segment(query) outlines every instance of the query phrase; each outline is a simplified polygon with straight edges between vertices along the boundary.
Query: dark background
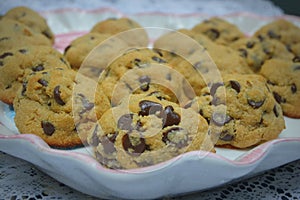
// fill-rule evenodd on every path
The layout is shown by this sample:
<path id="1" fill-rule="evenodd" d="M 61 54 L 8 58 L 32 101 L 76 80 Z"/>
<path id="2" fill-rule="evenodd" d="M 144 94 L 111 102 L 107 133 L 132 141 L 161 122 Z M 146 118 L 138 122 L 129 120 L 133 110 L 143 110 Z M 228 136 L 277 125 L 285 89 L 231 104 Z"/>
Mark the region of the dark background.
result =
<path id="1" fill-rule="evenodd" d="M 285 13 L 286 14 L 291 15 L 295 15 L 300 16 L 300 0 L 272 0 L 273 4 L 281 8 Z"/>

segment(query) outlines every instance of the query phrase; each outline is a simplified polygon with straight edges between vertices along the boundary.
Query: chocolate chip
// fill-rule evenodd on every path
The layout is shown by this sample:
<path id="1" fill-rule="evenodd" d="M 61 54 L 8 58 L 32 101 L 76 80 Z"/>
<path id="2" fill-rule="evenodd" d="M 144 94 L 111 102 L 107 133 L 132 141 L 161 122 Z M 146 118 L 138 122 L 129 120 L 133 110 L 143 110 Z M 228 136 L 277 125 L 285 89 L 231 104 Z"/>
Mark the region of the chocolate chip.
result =
<path id="1" fill-rule="evenodd" d="M 4 65 L 3 61 L 0 61 L 0 66 L 3 66 Z"/>
<path id="2" fill-rule="evenodd" d="M 173 127 L 168 130 L 164 132 L 163 132 L 162 136 L 163 135 L 162 140 L 165 144 L 166 143 L 171 140 L 168 139 L 168 134 L 172 132 L 176 132 L 184 129 L 181 128 L 179 127 Z"/>
<path id="3" fill-rule="evenodd" d="M 211 39 L 214 40 L 216 40 L 218 37 L 219 39 L 220 33 L 217 29 L 211 28 L 213 29 L 210 29 L 204 33 Z"/>
<path id="4" fill-rule="evenodd" d="M 43 64 L 39 64 L 39 65 L 32 67 L 32 71 L 36 71 L 34 72 L 39 71 L 45 70 L 44 69 L 44 68 Z"/>
<path id="5" fill-rule="evenodd" d="M 270 85 L 274 85 L 272 86 L 276 85 L 276 84 L 269 80 L 267 80 L 267 83 Z"/>
<path id="6" fill-rule="evenodd" d="M 214 96 L 217 90 L 220 86 L 224 86 L 224 83 L 220 82 L 215 82 L 217 83 L 213 83 L 210 88 L 210 92 L 211 96 Z"/>
<path id="7" fill-rule="evenodd" d="M 0 37 L 0 42 L 4 40 L 7 40 L 11 38 L 7 37 L 2 37 L 1 39 Z"/>
<path id="8" fill-rule="evenodd" d="M 145 75 L 143 77 L 142 75 L 139 79 L 140 84 L 141 82 L 140 89 L 144 91 L 148 91 L 149 89 L 149 85 L 151 80 L 149 76 Z"/>
<path id="9" fill-rule="evenodd" d="M 257 37 L 261 43 L 262 42 L 263 42 L 265 38 L 261 35 L 258 35 Z"/>
<path id="10" fill-rule="evenodd" d="M 99 143 L 100 142 L 97 134 L 98 132 L 99 125 L 98 124 L 96 125 L 91 137 L 90 144 L 90 145 L 94 146 L 94 147 L 98 145 Z"/>
<path id="11" fill-rule="evenodd" d="M 39 83 L 43 86 L 47 87 L 48 85 L 48 81 L 47 81 L 43 79 L 39 79 L 38 82 Z"/>
<path id="12" fill-rule="evenodd" d="M 272 54 L 272 52 L 267 48 L 263 48 L 263 52 L 267 55 L 271 56 Z M 262 63 L 261 64 L 262 66 Z"/>
<path id="13" fill-rule="evenodd" d="M 159 63 L 166 63 L 166 61 L 156 56 L 153 56 L 152 59 L 153 60 Z"/>
<path id="14" fill-rule="evenodd" d="M 215 125 L 220 126 L 222 126 L 230 122 L 232 119 L 229 115 L 222 113 L 218 112 L 214 112 L 212 115 L 212 121 Z"/>
<path id="15" fill-rule="evenodd" d="M 27 53 L 27 50 L 25 49 L 20 49 L 19 52 L 23 54 Z"/>
<path id="16" fill-rule="evenodd" d="M 172 77 L 170 73 L 166 74 L 166 78 L 165 76 L 166 80 L 171 81 L 172 79 Z"/>
<path id="17" fill-rule="evenodd" d="M 22 88 L 21 95 L 24 96 L 27 89 L 27 83 L 25 80 L 22 84 Z"/>
<path id="18" fill-rule="evenodd" d="M 41 33 L 47 37 L 47 38 L 51 39 L 52 38 L 51 33 L 50 34 L 48 30 L 46 30 Z"/>
<path id="19" fill-rule="evenodd" d="M 300 62 L 300 57 L 299 56 L 295 56 L 292 61 L 295 62 Z"/>
<path id="20" fill-rule="evenodd" d="M 180 123 L 181 119 L 180 115 L 178 113 L 174 112 L 174 108 L 171 106 L 166 106 L 164 111 L 162 112 L 161 116 L 163 119 L 163 128 L 164 128 L 168 126 L 178 125 Z"/>
<path id="21" fill-rule="evenodd" d="M 43 121 L 41 122 L 41 126 L 43 130 L 43 131 L 46 135 L 50 136 L 55 132 L 55 128 L 53 124 L 47 121 Z"/>
<path id="22" fill-rule="evenodd" d="M 71 47 L 71 45 L 68 45 L 64 50 L 64 54 L 68 53 L 67 52 Z"/>
<path id="23" fill-rule="evenodd" d="M 249 99 L 247 101 L 249 105 L 255 109 L 261 107 L 264 103 L 265 100 L 261 101 L 256 101 Z"/>
<path id="24" fill-rule="evenodd" d="M 293 83 L 291 86 L 291 90 L 293 94 L 297 92 L 297 86 Z"/>
<path id="25" fill-rule="evenodd" d="M 300 66 L 295 66 L 293 70 L 295 71 L 300 70 Z"/>
<path id="26" fill-rule="evenodd" d="M 246 44 L 246 47 L 251 49 L 252 48 L 253 48 L 255 44 L 256 43 L 252 41 L 248 41 Z"/>
<path id="27" fill-rule="evenodd" d="M 140 63 L 142 61 L 140 59 L 136 58 L 134 59 L 134 63 Z"/>
<path id="28" fill-rule="evenodd" d="M 66 60 L 64 58 L 60 57 L 60 61 L 64 64 L 68 66 L 68 64 Z"/>
<path id="29" fill-rule="evenodd" d="M 240 52 L 240 56 L 245 57 L 243 58 L 247 58 L 248 54 L 247 50 L 241 48 L 237 50 Z"/>
<path id="30" fill-rule="evenodd" d="M 84 112 L 85 111 L 91 110 L 94 106 L 94 103 L 90 102 L 86 97 L 86 96 L 80 93 L 80 94 L 77 95 L 81 97 L 81 101 L 84 108 Z"/>
<path id="31" fill-rule="evenodd" d="M 153 49 L 158 55 L 159 53 L 159 56 L 163 57 L 163 54 L 157 49 Z"/>
<path id="32" fill-rule="evenodd" d="M 139 140 L 138 144 L 133 144 L 131 143 L 129 134 L 127 134 L 123 136 L 122 141 L 122 145 L 125 151 L 126 151 L 129 153 L 134 153 L 138 155 L 142 153 L 147 149 L 149 148 L 146 144 L 144 138 L 138 138 Z M 133 151 L 133 152 L 128 151 L 130 149 L 134 150 Z"/>
<path id="33" fill-rule="evenodd" d="M 268 33 L 267 33 L 270 38 L 275 39 L 279 39 L 282 37 L 274 32 L 275 31 L 269 30 Z"/>
<path id="34" fill-rule="evenodd" d="M 118 121 L 117 125 L 119 129 L 126 130 L 131 130 L 133 129 L 132 124 L 133 114 L 125 114 L 121 116 Z"/>
<path id="35" fill-rule="evenodd" d="M 3 53 L 1 56 L 0 54 L 0 59 L 3 59 L 8 56 L 13 56 L 13 53 L 7 52 Z"/>
<path id="36" fill-rule="evenodd" d="M 138 114 L 142 116 L 147 116 L 152 114 L 156 114 L 157 112 L 161 112 L 163 109 L 162 105 L 158 103 L 152 101 L 144 100 L 139 103 L 139 106 L 141 110 Z"/>
<path id="37" fill-rule="evenodd" d="M 115 152 L 116 150 L 114 146 L 114 144 L 116 140 L 116 138 L 118 134 L 118 132 L 114 132 L 114 133 L 109 134 L 105 136 L 101 137 L 101 143 L 103 147 L 105 153 L 107 154 L 111 154 Z"/>
<path id="38" fill-rule="evenodd" d="M 273 92 L 273 95 L 275 99 L 279 104 L 287 102 L 286 101 L 286 100 L 280 96 L 277 92 Z"/>
<path id="39" fill-rule="evenodd" d="M 234 135 L 229 134 L 228 131 L 222 131 L 222 132 L 219 137 L 220 140 L 227 141 L 232 141 L 234 139 Z"/>
<path id="40" fill-rule="evenodd" d="M 5 89 L 9 89 L 13 86 L 10 84 L 6 86 Z"/>
<path id="41" fill-rule="evenodd" d="M 240 86 L 239 82 L 232 80 L 230 80 L 230 84 L 232 89 L 234 89 L 238 94 L 240 91 L 241 86 Z"/>
<path id="42" fill-rule="evenodd" d="M 150 83 L 151 79 L 149 76 L 145 75 L 143 77 L 142 75 L 139 79 L 139 82 L 142 83 Z"/>
<path id="43" fill-rule="evenodd" d="M 136 123 L 136 124 L 134 129 L 138 131 L 141 131 L 142 132 L 146 130 L 143 128 L 143 124 L 139 119 Z"/>
<path id="44" fill-rule="evenodd" d="M 276 117 L 280 116 L 279 115 L 279 113 L 277 109 L 276 105 L 274 105 L 273 111 Z"/>
<path id="45" fill-rule="evenodd" d="M 181 139 L 183 140 L 176 141 L 176 139 L 174 140 L 172 140 L 172 136 L 175 136 L 176 138 L 176 134 L 180 133 L 178 132 L 185 130 L 179 127 L 173 127 L 168 130 L 164 132 L 163 133 L 162 141 L 167 144 L 168 142 L 174 144 L 178 148 L 182 148 L 186 146 L 187 146 L 188 142 L 188 138 L 187 136 L 183 138 Z"/>
<path id="46" fill-rule="evenodd" d="M 60 93 L 61 95 L 60 86 L 59 85 L 55 87 L 53 91 L 54 98 L 55 100 L 58 104 L 63 106 L 64 104 L 65 106 L 65 102 L 61 99 Z"/>
<path id="47" fill-rule="evenodd" d="M 217 97 L 213 97 L 212 102 L 211 100 L 210 105 L 214 105 L 215 106 L 223 104 L 225 104 L 225 103 L 221 98 Z"/>

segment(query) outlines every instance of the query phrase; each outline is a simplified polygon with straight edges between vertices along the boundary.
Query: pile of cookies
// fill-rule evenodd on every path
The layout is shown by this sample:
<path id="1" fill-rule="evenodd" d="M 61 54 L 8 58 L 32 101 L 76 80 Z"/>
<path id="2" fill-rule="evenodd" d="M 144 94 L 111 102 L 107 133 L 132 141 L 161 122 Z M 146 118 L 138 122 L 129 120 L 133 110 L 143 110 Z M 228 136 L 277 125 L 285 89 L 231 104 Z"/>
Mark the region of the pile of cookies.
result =
<path id="1" fill-rule="evenodd" d="M 151 44 L 147 31 L 134 20 L 127 18 L 112 18 L 101 21 L 93 26 L 88 33 L 73 40 L 65 49 L 63 54 L 53 48 L 54 35 L 43 17 L 31 9 L 24 7 L 17 7 L 7 12 L 0 20 L 0 100 L 14 107 L 15 113 L 15 123 L 21 133 L 30 133 L 39 136 L 52 147 L 61 148 L 72 148 L 83 145 L 91 146 L 98 161 L 105 166 L 114 169 L 145 167 L 165 161 L 185 152 L 199 150 L 206 152 L 215 152 L 214 145 L 229 148 L 248 148 L 276 138 L 285 127 L 284 115 L 289 117 L 300 118 L 300 95 L 297 88 L 300 88 L 300 28 L 283 19 L 279 19 L 262 27 L 252 36 L 248 37 L 234 25 L 222 19 L 214 17 L 197 24 L 191 29 L 182 29 L 162 34 Z"/>

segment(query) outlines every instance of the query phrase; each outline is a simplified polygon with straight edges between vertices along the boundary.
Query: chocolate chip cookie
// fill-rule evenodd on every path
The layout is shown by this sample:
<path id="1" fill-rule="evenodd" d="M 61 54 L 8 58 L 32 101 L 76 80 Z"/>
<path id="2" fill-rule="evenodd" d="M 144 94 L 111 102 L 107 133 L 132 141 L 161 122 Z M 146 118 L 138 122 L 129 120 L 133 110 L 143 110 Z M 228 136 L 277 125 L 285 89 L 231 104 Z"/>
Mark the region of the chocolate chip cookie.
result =
<path id="1" fill-rule="evenodd" d="M 185 107 L 191 107 L 207 120 L 210 125 L 210 133 L 218 139 L 216 144 L 222 146 L 228 146 L 239 148 L 246 148 L 277 138 L 278 136 L 285 127 L 285 123 L 281 107 L 274 97 L 267 85 L 265 78 L 260 75 L 253 74 L 249 75 L 231 74 L 223 75 L 224 82 L 215 83 L 204 89 L 203 90 L 203 94 L 192 101 Z M 193 108 L 196 104 L 197 108 Z"/>
<path id="2" fill-rule="evenodd" d="M 187 100 L 183 93 L 181 84 L 184 77 L 179 73 L 168 65 L 167 61 L 158 53 L 146 48 L 142 49 L 133 49 L 129 50 L 111 63 L 105 71 L 101 75 L 99 81 L 99 85 L 111 100 L 112 105 L 116 105 L 125 97 L 131 94 L 137 94 L 141 93 L 148 94 L 159 91 L 169 97 L 168 100 L 175 102 L 183 102 Z"/>
<path id="3" fill-rule="evenodd" d="M 300 86 L 300 62 L 291 62 L 293 61 L 287 62 L 286 60 L 278 59 L 273 59 L 266 61 L 259 72 L 262 75 L 267 79 L 268 86 L 272 92 L 273 95 L 277 102 L 281 105 L 284 115 L 295 118 L 300 118 L 300 94 L 299 90 Z"/>
<path id="4" fill-rule="evenodd" d="M 99 123 L 89 137 L 88 141 L 94 148 L 96 159 L 105 166 L 110 168 L 127 169 L 150 166 L 170 159 L 178 155 L 186 152 L 195 150 L 214 151 L 213 146 L 207 131 L 208 127 L 207 121 L 191 109 L 185 109 L 181 108 L 175 103 L 160 99 L 154 96 L 133 95 L 128 99 L 124 100 L 122 104 L 107 111 L 99 121 Z"/>
<path id="5" fill-rule="evenodd" d="M 102 42 L 110 37 L 110 35 L 106 34 L 92 33 L 88 33 L 75 39 L 65 48 L 64 53 L 64 54 L 66 58 L 69 62 L 72 68 L 76 70 L 79 69 L 82 63 L 86 57 L 93 49 L 94 48 Z"/>
<path id="6" fill-rule="evenodd" d="M 293 24 L 293 23 L 286 20 L 282 18 L 280 18 L 265 25 L 260 28 L 255 32 L 254 36 L 258 37 L 260 40 L 264 40 L 266 38 L 278 40 L 287 46 L 295 44 L 300 42 L 300 38 L 299 36 L 300 32 L 300 28 Z"/>
<path id="7" fill-rule="evenodd" d="M 148 36 L 146 31 L 145 30 L 142 26 L 132 19 L 126 18 L 127 17 L 123 17 L 121 18 L 110 18 L 99 22 L 95 24 L 92 28 L 90 32 L 109 34 L 114 35 L 118 35 L 119 39 L 121 39 L 126 42 L 129 46 L 136 47 L 134 46 L 141 47 L 147 47 L 149 42 Z"/>
<path id="8" fill-rule="evenodd" d="M 279 58 L 281 59 L 292 60 L 295 56 L 286 49 L 285 45 L 278 41 L 273 39 L 269 39 L 259 40 L 259 39 L 255 37 L 250 37 L 252 38 L 246 38 L 240 39 L 232 43 L 230 46 L 231 47 L 239 52 L 239 53 L 245 60 L 247 62 L 249 66 L 254 72 L 258 72 L 266 60 L 274 58 Z"/>
<path id="9" fill-rule="evenodd" d="M 61 53 L 51 47 L 45 46 L 26 46 L 17 48 L 5 51 L 2 51 L 0 57 L 0 74 L 2 74 L 0 77 L 0 100 L 11 105 L 18 89 L 22 86 L 23 78 L 27 75 L 34 72 L 41 71 L 52 68 L 70 68 L 70 66 Z"/>
<path id="10" fill-rule="evenodd" d="M 6 18 L 15 20 L 29 27 L 34 31 L 38 33 L 42 34 L 48 38 L 53 44 L 55 39 L 53 32 L 48 25 L 46 19 L 40 15 L 40 14 L 33 10 L 27 7 L 21 6 L 18 7 L 15 7 L 6 12 L 2 17 L 2 20 Z"/>
<path id="11" fill-rule="evenodd" d="M 213 41 L 219 44 L 226 45 L 231 43 L 232 42 L 245 37 L 244 33 L 241 32 L 238 27 L 231 23 L 218 17 L 212 17 L 212 18 L 205 20 L 204 21 L 200 23 L 195 25 L 192 29 L 192 31 L 196 31 L 195 32 L 204 34 Z"/>
<path id="12" fill-rule="evenodd" d="M 178 32 L 174 32 L 168 33 L 162 36 L 155 41 L 154 46 L 157 50 L 158 49 L 168 50 L 171 54 L 165 56 L 169 62 L 175 66 L 183 60 L 175 56 L 176 55 L 180 56 L 194 65 L 201 65 L 204 70 L 208 70 L 212 69 L 216 65 L 219 70 L 224 73 L 239 73 L 244 74 L 253 73 L 244 60 L 238 53 L 229 47 L 223 45 L 219 45 L 215 43 L 210 41 L 206 36 L 201 33 L 196 33 L 192 31 L 185 29 L 179 29 Z M 216 64 L 213 67 L 212 62 Z M 199 56 L 200 53 L 203 56 Z M 193 58 L 197 57 L 196 60 Z M 183 64 L 186 65 L 186 63 Z"/>
<path id="13" fill-rule="evenodd" d="M 86 134 L 97 120 L 110 106 L 107 97 L 101 92 L 96 90 L 96 82 L 86 77 L 81 75 L 70 69 L 55 68 L 48 70 L 34 72 L 27 76 L 14 101 L 15 117 L 15 123 L 20 133 L 25 134 L 27 133 L 34 134 L 40 137 L 48 144 L 52 147 L 64 148 L 75 147 L 81 145 L 86 141 Z M 93 100 L 95 96 L 97 100 Z"/>
<path id="14" fill-rule="evenodd" d="M 50 40 L 48 38 L 41 34 L 36 32 L 26 25 L 14 20 L 5 18 L 7 19 L 1 19 L 0 22 L 0 49 L 1 53 L 3 51 L 12 49 L 21 46 L 37 45 L 42 46 L 40 45 L 47 46 L 51 46 L 52 44 Z"/>

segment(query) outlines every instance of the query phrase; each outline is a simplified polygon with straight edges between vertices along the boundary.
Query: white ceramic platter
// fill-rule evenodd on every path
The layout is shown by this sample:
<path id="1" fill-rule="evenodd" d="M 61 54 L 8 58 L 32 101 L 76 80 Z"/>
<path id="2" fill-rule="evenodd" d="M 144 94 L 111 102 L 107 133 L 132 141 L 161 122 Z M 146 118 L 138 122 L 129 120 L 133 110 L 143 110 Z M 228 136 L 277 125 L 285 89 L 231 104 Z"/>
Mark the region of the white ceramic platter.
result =
<path id="1" fill-rule="evenodd" d="M 166 162 L 154 166 L 131 170 L 112 170 L 102 167 L 88 152 L 87 148 L 79 148 L 71 150 L 64 150 L 52 149 L 40 138 L 31 134 L 19 134 L 13 121 L 14 113 L 8 106 L 0 102 L 0 150 L 9 154 L 31 162 L 44 172 L 61 182 L 84 193 L 98 197 L 105 198 L 150 199 L 204 190 L 224 184 L 234 180 L 252 176 L 265 170 L 273 168 L 300 158 L 300 120 L 286 118 L 286 128 L 277 139 L 260 145 L 252 149 L 238 150 L 216 148 L 217 153 L 209 153 L 197 151 L 186 153 Z M 121 17 L 122 13 L 108 9 L 91 11 L 73 10 L 61 10 L 43 13 L 49 24 L 56 34 L 56 40 L 55 47 L 62 51 L 69 43 L 73 39 L 88 31 L 98 21 L 111 17 Z M 197 14 L 191 15 L 169 15 L 158 13 L 147 13 L 127 16 L 137 21 L 144 27 L 160 27 L 173 29 L 182 28 L 189 28 L 203 20 L 209 18 L 209 16 Z M 239 26 L 241 30 L 250 35 L 261 26 L 275 19 L 263 17 L 247 13 L 238 13 L 222 17 Z M 283 16 L 287 19 L 300 26 L 300 19 L 290 16 Z"/>

